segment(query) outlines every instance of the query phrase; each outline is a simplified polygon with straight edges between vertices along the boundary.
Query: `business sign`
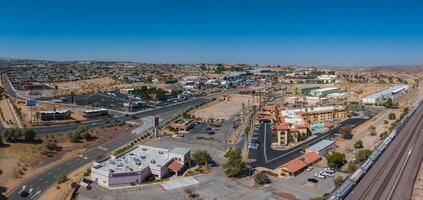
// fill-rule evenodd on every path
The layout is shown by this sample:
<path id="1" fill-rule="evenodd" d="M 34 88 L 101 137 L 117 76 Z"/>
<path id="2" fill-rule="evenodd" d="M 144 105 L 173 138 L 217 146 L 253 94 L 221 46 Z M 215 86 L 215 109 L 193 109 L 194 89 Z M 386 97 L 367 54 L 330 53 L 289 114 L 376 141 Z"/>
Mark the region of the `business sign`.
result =
<path id="1" fill-rule="evenodd" d="M 154 117 L 154 127 L 158 127 L 159 125 L 159 117 L 155 116 L 157 117 Z"/>
<path id="2" fill-rule="evenodd" d="M 26 102 L 26 106 L 36 106 L 36 101 L 37 103 L 36 99 L 27 99 Z"/>

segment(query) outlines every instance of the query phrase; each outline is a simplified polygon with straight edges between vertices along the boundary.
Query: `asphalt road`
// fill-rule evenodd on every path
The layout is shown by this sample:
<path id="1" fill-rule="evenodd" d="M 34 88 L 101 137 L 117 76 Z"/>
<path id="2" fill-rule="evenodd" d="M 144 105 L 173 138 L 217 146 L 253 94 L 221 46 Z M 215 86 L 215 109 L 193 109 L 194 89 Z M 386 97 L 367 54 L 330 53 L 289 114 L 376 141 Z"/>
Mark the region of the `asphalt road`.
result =
<path id="1" fill-rule="evenodd" d="M 115 123 L 116 120 L 120 121 L 124 121 L 133 120 L 134 117 L 139 118 L 153 115 L 157 114 L 171 110 L 180 111 L 182 105 L 186 110 L 189 106 L 205 102 L 208 100 L 205 96 L 200 98 L 189 101 L 171 105 L 164 107 L 159 108 L 134 114 L 118 116 L 112 118 L 106 119 L 95 120 L 79 123 L 74 123 L 63 125 L 46 126 L 40 127 L 33 127 L 33 130 L 37 132 L 37 134 L 47 134 L 63 132 L 69 131 L 73 131 L 82 125 L 86 125 L 90 128 L 99 127 L 112 123 Z"/>
<path id="2" fill-rule="evenodd" d="M 10 199 L 36 199 L 51 186 L 56 183 L 58 177 L 62 174 L 68 174 L 77 169 L 95 160 L 98 155 L 107 154 L 137 138 L 140 135 L 133 134 L 129 134 L 104 145 L 91 150 L 84 154 L 74 158 L 59 165 L 43 173 L 33 177 L 20 186 L 7 197 Z M 174 117 L 176 113 L 180 110 L 181 105 L 175 105 L 137 114 L 136 117 L 143 117 L 150 116 L 154 114 L 158 115 L 165 120 Z M 45 129 L 36 129 L 37 132 L 50 133 L 57 131 L 57 132 L 67 130 L 75 130 L 80 124 L 74 124 L 76 125 L 58 126 L 55 128 L 49 127 Z M 208 100 L 201 98 L 188 102 L 184 103 L 185 108 L 187 108 Z M 25 191 L 32 191 L 30 195 L 26 198 L 21 197 L 19 193 L 22 189 L 24 184 L 26 187 Z M 132 117 L 130 115 L 115 119 L 124 120 L 128 120 Z M 104 125 L 104 120 L 95 125 L 98 126 Z"/>
<path id="3" fill-rule="evenodd" d="M 1 80 L 6 91 L 10 97 L 12 97 L 17 98 L 17 97 L 11 85 L 6 73 L 3 72 L 1 75 Z"/>
<path id="4" fill-rule="evenodd" d="M 392 142 L 372 167 L 349 194 L 346 199 L 350 200 L 365 199 L 381 199 L 385 200 L 396 199 L 400 200 L 411 199 L 414 182 L 419 170 L 423 155 L 421 151 L 423 148 L 423 106 L 420 106 L 417 111 Z"/>
<path id="5" fill-rule="evenodd" d="M 332 129 L 325 133 L 318 133 L 315 137 L 304 142 L 292 148 L 285 150 L 275 150 L 271 148 L 271 145 L 274 140 L 275 134 L 271 130 L 271 124 L 262 124 L 260 128 L 260 133 L 258 138 L 260 142 L 260 145 L 258 149 L 250 149 L 251 153 L 256 160 L 250 163 L 250 166 L 255 167 L 264 167 L 274 169 L 285 163 L 286 163 L 295 158 L 301 156 L 305 146 L 309 146 L 329 137 L 334 137 L 340 133 L 340 128 L 346 125 L 351 125 L 356 126 L 367 120 L 363 118 L 351 118 L 341 122 L 338 126 Z"/>

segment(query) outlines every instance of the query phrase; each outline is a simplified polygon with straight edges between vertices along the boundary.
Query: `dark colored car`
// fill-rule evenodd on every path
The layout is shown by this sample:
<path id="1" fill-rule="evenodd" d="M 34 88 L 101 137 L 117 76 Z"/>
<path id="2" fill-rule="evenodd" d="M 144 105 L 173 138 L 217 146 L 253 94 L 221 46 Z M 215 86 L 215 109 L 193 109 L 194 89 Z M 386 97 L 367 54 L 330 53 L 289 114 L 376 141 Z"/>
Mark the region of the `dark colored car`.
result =
<path id="1" fill-rule="evenodd" d="M 318 183 L 318 180 L 314 178 L 308 178 L 307 180 L 310 182 L 314 183 Z"/>

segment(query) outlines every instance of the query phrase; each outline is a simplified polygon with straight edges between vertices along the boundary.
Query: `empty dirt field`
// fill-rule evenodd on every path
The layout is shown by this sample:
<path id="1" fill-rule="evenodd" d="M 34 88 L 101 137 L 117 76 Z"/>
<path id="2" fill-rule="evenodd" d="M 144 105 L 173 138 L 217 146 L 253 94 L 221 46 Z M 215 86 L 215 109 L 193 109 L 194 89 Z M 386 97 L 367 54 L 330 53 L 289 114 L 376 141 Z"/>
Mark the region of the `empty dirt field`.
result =
<path id="1" fill-rule="evenodd" d="M 383 84 L 365 83 L 343 83 L 341 87 L 350 93 L 349 101 L 360 101 L 363 97 L 382 91 L 394 85 L 387 84 Z"/>
<path id="2" fill-rule="evenodd" d="M 36 141 L 31 143 L 20 142 L 12 143 L 8 143 L 0 146 L 0 168 L 2 172 L 0 175 L 0 182 L 2 187 L 6 187 L 8 191 L 21 183 L 25 180 L 59 163 L 84 153 L 90 149 L 95 148 L 127 134 L 134 128 L 125 123 L 125 125 L 91 130 L 92 140 L 88 141 L 82 140 L 77 143 L 69 143 L 69 135 L 64 133 L 56 134 L 54 136 L 59 147 L 58 149 L 53 151 L 48 155 L 42 154 L 42 141 L 46 141 L 48 136 L 37 136 Z"/>
<path id="3" fill-rule="evenodd" d="M 227 120 L 228 119 L 232 116 L 236 114 L 239 114 L 242 110 L 242 104 L 244 103 L 245 108 L 248 109 L 252 104 L 252 96 L 236 95 L 230 95 L 229 100 L 227 101 L 219 101 L 213 102 L 209 105 L 205 107 L 194 111 L 192 114 L 199 118 L 208 119 L 212 118 L 217 119 L 223 119 Z"/>

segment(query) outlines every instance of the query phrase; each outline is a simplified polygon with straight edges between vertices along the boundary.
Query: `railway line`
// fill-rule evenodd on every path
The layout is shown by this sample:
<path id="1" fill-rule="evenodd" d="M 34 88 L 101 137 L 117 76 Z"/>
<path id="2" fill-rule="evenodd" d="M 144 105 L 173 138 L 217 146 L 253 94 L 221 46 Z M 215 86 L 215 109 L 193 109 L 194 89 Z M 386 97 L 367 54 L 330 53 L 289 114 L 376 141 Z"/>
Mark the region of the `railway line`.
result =
<path id="1" fill-rule="evenodd" d="M 423 110 L 422 101 L 418 101 L 384 141 L 375 149 L 367 160 L 350 176 L 344 182 L 329 198 L 334 200 L 341 199 L 355 200 L 358 199 L 364 200 L 383 199 L 410 199 L 415 178 L 422 160 L 423 156 L 418 150 L 423 149 Z"/>

